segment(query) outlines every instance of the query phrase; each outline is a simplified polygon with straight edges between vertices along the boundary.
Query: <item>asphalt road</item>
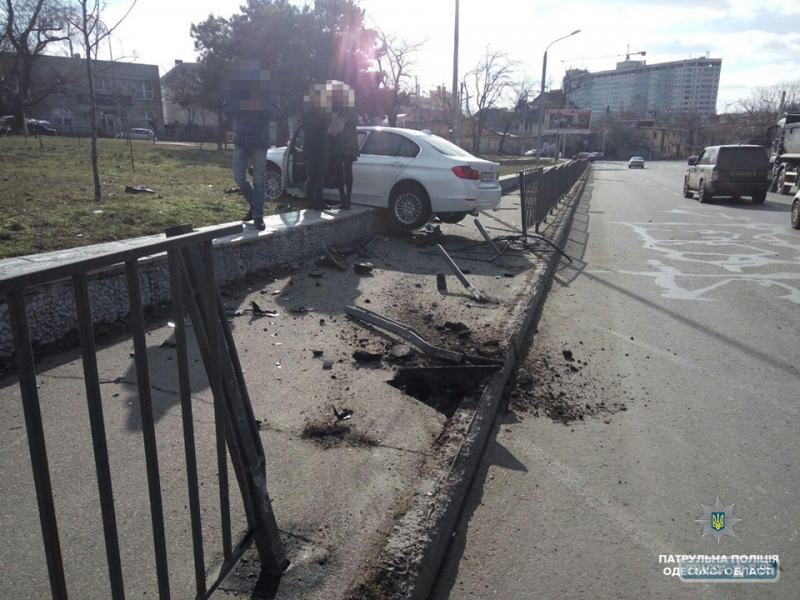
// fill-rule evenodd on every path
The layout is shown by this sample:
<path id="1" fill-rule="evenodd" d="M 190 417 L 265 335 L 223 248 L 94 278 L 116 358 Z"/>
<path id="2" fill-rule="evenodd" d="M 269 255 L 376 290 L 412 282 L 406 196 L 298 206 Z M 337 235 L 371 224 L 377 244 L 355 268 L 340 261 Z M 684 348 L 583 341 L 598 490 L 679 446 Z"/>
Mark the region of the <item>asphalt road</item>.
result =
<path id="1" fill-rule="evenodd" d="M 800 402 L 800 233 L 790 229 L 788 196 L 770 195 L 762 207 L 745 200 L 717 199 L 707 206 L 681 196 L 684 163 L 649 163 L 645 170 L 629 170 L 625 163 L 599 162 L 576 213 L 568 249 L 574 264 L 562 261 L 546 301 L 525 366 L 534 376 L 529 388 L 544 387 L 574 406 L 589 406 L 584 416 L 565 425 L 546 416 L 546 407 L 521 404 L 500 415 L 431 600 L 489 598 L 673 599 L 678 598 L 800 598 L 800 494 L 798 417 Z M 689 583 L 664 574 L 659 555 L 780 555 L 780 580 L 772 583 Z M 728 507 L 726 530 L 736 533 L 717 540 L 694 521 L 718 498 Z M 573 352 L 573 362 L 565 360 L 564 349 Z"/>

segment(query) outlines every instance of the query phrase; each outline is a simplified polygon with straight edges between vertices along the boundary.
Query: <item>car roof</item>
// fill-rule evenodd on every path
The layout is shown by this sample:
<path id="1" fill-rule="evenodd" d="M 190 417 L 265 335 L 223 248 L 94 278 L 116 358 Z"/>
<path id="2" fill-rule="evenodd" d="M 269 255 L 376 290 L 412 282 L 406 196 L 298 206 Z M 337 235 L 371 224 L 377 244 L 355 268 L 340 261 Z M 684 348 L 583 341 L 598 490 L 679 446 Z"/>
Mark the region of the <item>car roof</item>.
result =
<path id="1" fill-rule="evenodd" d="M 433 137 L 440 137 L 428 131 L 424 131 L 405 128 L 382 126 L 371 126 L 359 125 L 356 129 L 363 131 L 385 131 L 398 133 L 406 135 L 410 137 L 424 138 Z"/>

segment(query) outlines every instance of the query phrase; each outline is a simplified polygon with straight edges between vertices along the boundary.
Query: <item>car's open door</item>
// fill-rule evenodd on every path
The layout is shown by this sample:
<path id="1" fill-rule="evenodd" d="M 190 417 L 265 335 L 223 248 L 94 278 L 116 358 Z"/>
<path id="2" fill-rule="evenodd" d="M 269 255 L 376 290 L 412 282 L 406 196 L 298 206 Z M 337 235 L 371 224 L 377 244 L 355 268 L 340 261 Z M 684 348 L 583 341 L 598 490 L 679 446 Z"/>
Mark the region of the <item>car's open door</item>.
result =
<path id="1" fill-rule="evenodd" d="M 299 197 L 305 197 L 306 193 L 307 167 L 306 158 L 304 148 L 304 132 L 301 122 L 296 129 L 284 154 L 282 167 L 283 181 L 283 188 L 288 194 Z"/>

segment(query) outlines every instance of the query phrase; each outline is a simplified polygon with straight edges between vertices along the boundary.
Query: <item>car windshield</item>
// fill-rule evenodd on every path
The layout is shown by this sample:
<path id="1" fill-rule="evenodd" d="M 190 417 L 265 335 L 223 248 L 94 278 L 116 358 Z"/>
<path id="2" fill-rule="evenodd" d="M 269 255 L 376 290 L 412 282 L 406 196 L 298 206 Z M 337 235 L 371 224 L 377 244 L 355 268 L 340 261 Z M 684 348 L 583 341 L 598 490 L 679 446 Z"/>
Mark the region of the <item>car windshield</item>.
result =
<path id="1" fill-rule="evenodd" d="M 642 161 L 645 160 L 641 157 L 636 156 L 631 158 L 632 161 Z"/>
<path id="2" fill-rule="evenodd" d="M 439 152 L 447 156 L 468 157 L 473 157 L 470 153 L 442 138 L 432 135 L 420 138 L 416 138 L 425 142 Z"/>
<path id="3" fill-rule="evenodd" d="M 752 168 L 754 166 L 764 167 L 768 166 L 769 158 L 766 148 L 760 147 L 742 147 L 738 148 L 721 148 L 719 152 L 719 156 L 717 160 L 717 166 L 724 167 L 737 167 L 748 166 Z"/>

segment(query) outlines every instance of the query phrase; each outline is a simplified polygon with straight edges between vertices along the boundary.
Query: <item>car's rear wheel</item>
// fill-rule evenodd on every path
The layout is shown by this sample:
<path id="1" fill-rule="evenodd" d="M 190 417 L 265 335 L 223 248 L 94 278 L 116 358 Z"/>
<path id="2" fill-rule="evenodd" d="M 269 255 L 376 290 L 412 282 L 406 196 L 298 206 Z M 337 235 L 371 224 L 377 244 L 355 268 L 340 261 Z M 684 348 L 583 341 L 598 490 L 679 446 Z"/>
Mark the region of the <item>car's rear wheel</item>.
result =
<path id="1" fill-rule="evenodd" d="M 265 178 L 266 197 L 268 201 L 275 201 L 283 196 L 282 179 L 282 173 L 280 168 L 273 163 L 268 163 L 266 167 Z"/>
<path id="2" fill-rule="evenodd" d="M 753 203 L 758 204 L 763 204 L 765 201 L 767 196 L 767 192 L 760 192 L 752 194 L 752 197 Z"/>
<path id="3" fill-rule="evenodd" d="M 425 191 L 419 184 L 407 183 L 399 186 L 392 192 L 388 208 L 392 226 L 403 231 L 409 231 L 420 228 L 430 219 L 431 213 L 430 201 Z"/>
<path id="4" fill-rule="evenodd" d="M 712 200 L 712 195 L 707 189 L 703 181 L 701 179 L 700 183 L 698 196 L 700 203 L 708 203 Z"/>
<path id="5" fill-rule="evenodd" d="M 692 198 L 694 194 L 690 188 L 689 185 L 688 178 L 685 178 L 683 188 L 683 194 L 684 198 Z"/>
<path id="6" fill-rule="evenodd" d="M 792 205 L 791 216 L 791 224 L 794 229 L 800 230 L 800 197 L 794 200 Z"/>
<path id="7" fill-rule="evenodd" d="M 450 224 L 455 224 L 461 222 L 467 216 L 468 212 L 442 212 L 437 214 L 437 216 L 442 222 Z"/>

